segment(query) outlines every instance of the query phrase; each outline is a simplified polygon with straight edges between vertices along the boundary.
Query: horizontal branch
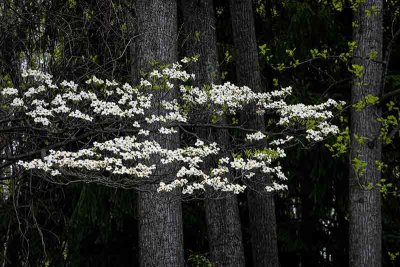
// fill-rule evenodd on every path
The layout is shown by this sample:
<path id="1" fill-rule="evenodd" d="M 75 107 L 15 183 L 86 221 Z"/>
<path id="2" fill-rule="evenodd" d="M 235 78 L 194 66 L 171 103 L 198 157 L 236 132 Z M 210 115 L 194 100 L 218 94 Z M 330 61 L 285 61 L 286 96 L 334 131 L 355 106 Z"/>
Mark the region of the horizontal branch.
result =
<path id="1" fill-rule="evenodd" d="M 398 95 L 400 95 L 400 89 L 398 89 L 387 93 L 382 96 L 380 100 L 382 104 L 383 103 L 384 103 L 388 101 L 392 98 Z"/>

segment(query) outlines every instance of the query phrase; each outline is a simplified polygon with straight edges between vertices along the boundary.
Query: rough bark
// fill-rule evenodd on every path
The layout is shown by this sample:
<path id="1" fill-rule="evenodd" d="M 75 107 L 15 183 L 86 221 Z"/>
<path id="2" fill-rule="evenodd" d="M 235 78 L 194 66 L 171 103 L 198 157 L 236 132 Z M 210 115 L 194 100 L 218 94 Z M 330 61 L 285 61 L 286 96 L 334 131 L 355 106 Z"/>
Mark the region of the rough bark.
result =
<path id="1" fill-rule="evenodd" d="M 275 207 L 274 198 L 273 194 L 269 193 L 264 190 L 265 186 L 268 181 L 268 177 L 257 176 L 252 179 L 249 185 L 248 196 L 248 202 L 253 260 L 253 266 L 267 267 L 270 266 L 279 266 L 276 226 Z M 230 6 L 233 36 L 236 53 L 236 69 L 237 81 L 239 85 L 246 85 L 258 92 L 262 91 L 262 83 L 259 63 L 252 6 L 251 0 L 230 0 Z M 257 116 L 254 107 L 249 107 L 242 115 L 242 119 L 248 127 L 262 131 L 265 130 L 265 122 L 263 116 Z"/>
<path id="2" fill-rule="evenodd" d="M 205 204 L 208 234 L 212 263 L 217 267 L 229 266 L 236 267 L 245 266 L 245 262 L 242 241 L 242 235 L 237 200 L 236 196 L 228 195 L 221 199 L 208 199 Z"/>
<path id="3" fill-rule="evenodd" d="M 378 105 L 366 107 L 360 111 L 352 109 L 351 114 L 351 161 L 358 159 L 366 163 L 366 167 L 357 169 L 353 163 L 350 168 L 349 199 L 350 203 L 349 240 L 349 260 L 350 266 L 372 266 L 377 267 L 381 266 L 381 235 L 382 231 L 381 212 L 381 198 L 376 183 L 381 179 L 381 174 L 377 167 L 375 162 L 381 160 L 381 140 L 378 139 L 380 126 L 376 119 L 382 114 Z M 361 78 L 353 78 L 352 95 L 352 105 L 362 100 L 368 95 L 374 95 L 379 97 L 381 93 L 382 62 L 382 0 L 366 0 L 364 4 L 360 5 L 354 17 L 359 26 L 354 29 L 354 39 L 357 43 L 353 63 L 365 67 Z M 368 60 L 369 55 L 374 51 L 378 52 L 378 57 L 373 60 Z M 373 7 L 377 8 L 377 12 L 369 15 L 365 12 Z M 366 142 L 359 142 L 355 136 L 366 138 Z M 369 183 L 374 187 L 371 191 L 367 187 Z"/>
<path id="4" fill-rule="evenodd" d="M 167 193 L 156 193 L 157 185 L 147 185 L 140 188 L 138 199 L 140 266 L 184 266 L 182 226 L 182 211 L 179 192 Z M 136 56 L 138 71 L 148 70 L 150 61 L 155 60 L 160 63 L 171 63 L 177 61 L 177 5 L 176 0 L 136 0 L 137 24 L 137 31 L 139 35 L 136 48 Z M 179 135 L 172 135 L 167 138 L 162 137 L 158 134 L 151 134 L 149 138 L 159 142 L 163 148 L 173 149 L 178 147 L 179 141 Z M 160 180 L 169 181 L 173 179 L 168 173 L 170 167 L 158 166 L 155 174 L 161 176 Z M 173 96 L 167 94 L 160 89 L 154 95 L 155 103 L 161 103 L 156 99 L 162 99 L 167 100 Z M 154 114 L 161 114 L 165 112 L 160 105 L 155 105 L 150 112 Z"/>
<path id="5" fill-rule="evenodd" d="M 186 37 L 185 49 L 188 56 L 199 55 L 200 57 L 197 63 L 191 65 L 189 70 L 196 75 L 196 86 L 200 86 L 205 84 L 220 83 L 220 75 L 218 65 L 218 55 L 216 39 L 215 18 L 214 9 L 212 0 L 186 0 L 181 2 L 183 14 Z M 214 266 L 245 266 L 242 237 L 237 198 L 232 194 L 224 194 L 223 198 L 219 199 L 213 199 L 212 195 L 208 194 L 205 203 L 208 236 L 211 258 Z M 218 138 L 223 143 L 228 144 L 229 140 L 228 134 L 224 131 L 213 132 L 209 130 L 199 129 L 197 133 L 200 137 L 213 139 Z M 209 162 L 204 165 L 213 164 Z"/>
<path id="6" fill-rule="evenodd" d="M 217 49 L 214 6 L 212 0 L 181 0 L 181 6 L 183 17 L 185 36 L 185 51 L 188 56 L 200 55 L 199 61 L 197 63 L 190 66 L 190 71 L 196 75 L 196 85 L 198 86 L 203 84 L 220 83 L 220 77 L 218 59 L 218 53 Z"/>

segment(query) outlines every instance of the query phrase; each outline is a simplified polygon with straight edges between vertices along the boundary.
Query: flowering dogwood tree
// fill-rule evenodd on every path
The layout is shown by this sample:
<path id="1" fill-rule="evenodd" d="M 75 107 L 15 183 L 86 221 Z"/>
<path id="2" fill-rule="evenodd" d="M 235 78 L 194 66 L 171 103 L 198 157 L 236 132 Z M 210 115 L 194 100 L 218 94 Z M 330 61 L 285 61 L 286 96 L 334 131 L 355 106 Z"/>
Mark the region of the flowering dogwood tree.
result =
<path id="1" fill-rule="evenodd" d="M 16 148 L 30 150 L 17 153 L 10 153 L 2 155 L 3 167 L 13 165 L 16 169 L 41 173 L 44 178 L 54 183 L 93 182 L 117 187 L 132 188 L 147 183 L 159 183 L 158 191 L 171 191 L 176 188 L 181 189 L 183 194 L 194 194 L 209 190 L 238 193 L 245 190 L 247 181 L 258 173 L 272 177 L 271 183 L 265 189 L 269 191 L 286 189 L 286 177 L 279 163 L 285 156 L 285 147 L 299 143 L 320 141 L 330 135 L 338 133 L 338 127 L 331 122 L 336 108 L 343 104 L 330 99 L 318 105 L 290 104 L 285 100 L 293 90 L 289 87 L 266 93 L 257 93 L 245 86 L 239 87 L 229 82 L 221 85 L 205 85 L 201 88 L 189 85 L 195 77 L 184 70 L 184 64 L 194 64 L 195 59 L 185 58 L 180 62 L 154 69 L 135 85 L 100 79 L 94 76 L 81 85 L 71 81 L 53 82 L 51 75 L 35 70 L 24 71 L 22 75 L 26 84 L 18 88 L 0 88 L 2 110 L 1 121 L 3 132 Z M 265 132 L 247 128 L 235 118 L 247 105 L 254 105 L 258 114 L 269 115 Z M 200 138 L 195 131 L 196 127 L 227 130 L 231 135 L 231 143 L 228 147 L 217 140 Z M 163 148 L 153 136 L 177 135 L 181 136 L 180 147 L 176 149 Z M 168 170 L 173 172 L 174 180 L 165 181 L 156 170 L 160 165 L 169 165 Z M 154 101 L 153 97 L 155 93 L 174 96 L 172 101 Z M 162 105 L 163 114 L 150 113 L 149 108 Z M 204 167 L 204 162 L 214 162 Z M 30 147 L 24 146 L 29 141 Z"/>

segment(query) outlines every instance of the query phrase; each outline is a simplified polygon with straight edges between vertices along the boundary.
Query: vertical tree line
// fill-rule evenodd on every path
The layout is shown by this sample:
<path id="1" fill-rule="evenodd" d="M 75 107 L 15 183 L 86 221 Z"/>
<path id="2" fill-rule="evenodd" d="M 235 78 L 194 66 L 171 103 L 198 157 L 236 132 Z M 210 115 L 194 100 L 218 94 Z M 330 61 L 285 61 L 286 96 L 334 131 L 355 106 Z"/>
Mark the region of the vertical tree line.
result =
<path id="1" fill-rule="evenodd" d="M 186 56 L 199 56 L 199 62 L 190 66 L 190 71 L 196 75 L 196 85 L 201 86 L 205 84 L 219 84 L 221 81 L 220 76 L 216 35 L 215 14 L 213 1 L 208 0 L 194 1 L 181 1 L 186 42 L 185 44 Z M 206 218 L 211 260 L 217 266 L 245 266 L 245 261 L 243 251 L 242 236 L 237 199 L 235 195 L 231 194 L 224 194 L 220 196 L 210 193 L 206 198 L 204 205 Z M 210 140 L 219 139 L 229 147 L 229 136 L 226 130 L 195 129 L 200 136 Z M 212 164 L 214 162 L 206 162 L 205 165 Z"/>
<path id="2" fill-rule="evenodd" d="M 268 183 L 268 177 L 258 176 L 250 182 L 249 189 L 247 193 L 248 199 L 249 219 L 253 261 L 253 266 L 279 266 L 277 240 L 274 195 L 263 190 Z M 231 0 L 230 4 L 233 38 L 236 56 L 236 76 L 238 84 L 247 86 L 258 92 L 266 92 L 263 88 L 261 77 L 261 73 L 258 60 L 257 45 L 254 23 L 252 1 Z M 242 113 L 242 121 L 250 128 L 265 131 L 265 121 L 264 116 L 257 115 L 255 107 L 251 107 Z"/>
<path id="3" fill-rule="evenodd" d="M 377 167 L 382 158 L 382 141 L 379 137 L 380 131 L 379 119 L 382 115 L 381 106 L 372 105 L 360 110 L 353 108 L 351 112 L 351 156 L 352 166 L 350 170 L 349 193 L 350 209 L 349 232 L 349 242 L 350 266 L 382 266 L 382 240 L 381 196 L 378 187 L 369 188 L 368 185 L 375 185 L 381 180 L 381 172 Z M 383 51 L 383 2 L 379 1 L 367 1 L 359 5 L 355 12 L 354 21 L 359 25 L 353 30 L 354 39 L 357 45 L 353 57 L 354 66 L 361 68 L 362 72 L 353 79 L 351 102 L 354 106 L 369 97 L 377 97 L 381 96 L 382 85 L 383 59 L 382 55 Z M 368 14 L 368 10 L 372 10 L 372 14 Z M 374 52 L 377 56 L 373 56 Z"/>
<path id="4" fill-rule="evenodd" d="M 287 191 L 278 193 L 266 191 L 266 186 L 272 182 L 271 177 L 259 174 L 243 180 L 247 187 L 246 195 L 238 195 L 226 192 L 207 192 L 198 199 L 188 198 L 176 189 L 166 193 L 157 192 L 160 182 L 168 183 L 176 179 L 172 174 L 177 166 L 163 165 L 157 169 L 154 181 L 132 190 L 81 184 L 59 185 L 27 172 L 16 172 L 16 162 L 51 139 L 24 144 L 34 134 L 20 129 L 0 129 L 0 241 L 0 262 L 5 266 L 169 266 L 397 266 L 400 261 L 399 209 L 399 121 L 400 51 L 398 47 L 399 25 L 399 4 L 395 1 L 368 0 L 362 1 L 328 1 L 222 0 L 138 0 L 126 1 L 68 0 L 4 0 L 0 5 L 0 89 L 21 86 L 20 76 L 22 69 L 27 67 L 51 72 L 57 80 L 68 79 L 82 81 L 94 74 L 107 79 L 138 83 L 155 66 L 168 66 L 187 56 L 198 60 L 189 64 L 187 71 L 197 76 L 190 83 L 206 93 L 211 84 L 221 84 L 228 81 L 251 88 L 260 94 L 291 85 L 294 91 L 287 102 L 313 104 L 329 98 L 346 101 L 340 113 L 332 119 L 341 127 L 338 136 L 312 146 L 286 148 L 288 157 L 280 162 L 289 178 Z M 245 137 L 237 133 L 242 128 L 263 132 L 272 124 L 274 114 L 258 114 L 254 105 L 233 116 L 215 116 L 212 123 L 199 110 L 193 119 L 214 127 L 200 127 L 193 123 L 191 131 L 208 142 L 218 141 L 223 144 L 223 152 L 230 156 L 238 152 L 232 147 L 246 147 Z M 193 141 L 184 129 L 160 121 L 159 127 L 151 126 L 148 139 L 156 141 L 165 149 L 177 149 Z M 155 105 L 149 109 L 147 116 L 167 114 L 167 109 L 162 104 L 180 94 L 178 87 L 170 91 L 164 88 L 154 92 Z M 171 135 L 161 135 L 157 130 L 161 127 L 173 127 L 178 133 Z M 84 142 L 77 141 L 60 147 L 77 151 Z M 201 163 L 204 169 L 218 164 L 215 157 Z M 231 128 L 217 127 L 227 121 L 236 121 Z M 189 218 L 182 207 L 182 202 L 194 212 Z M 0 115 L 6 114 L 6 107 L 0 107 Z M 185 224 L 205 227 L 184 228 Z M 160 159 L 153 157 L 150 162 L 155 163 Z M 48 151 L 42 151 L 43 158 Z"/>
<path id="5" fill-rule="evenodd" d="M 183 253 L 182 218 L 182 209 L 178 192 L 171 193 L 167 195 L 157 193 L 157 184 L 144 186 L 139 189 L 138 200 L 139 232 L 140 266 L 184 266 Z M 156 0 L 152 1 L 136 1 L 137 23 L 137 31 L 138 37 L 135 58 L 137 62 L 138 71 L 146 71 L 150 70 L 150 62 L 155 61 L 165 64 L 170 64 L 177 61 L 177 2 L 173 0 Z M 160 142 L 164 148 L 177 148 L 179 144 L 179 136 L 175 135 L 166 138 L 156 133 L 153 128 L 151 139 Z M 161 100 L 168 100 L 169 95 L 162 91 L 158 91 L 154 96 L 160 105 L 152 108 L 151 113 L 158 114 L 156 115 L 165 113 L 161 105 Z M 171 181 L 174 177 L 162 177 L 164 173 L 169 173 L 169 171 L 162 168 L 158 168 L 160 181 Z"/>

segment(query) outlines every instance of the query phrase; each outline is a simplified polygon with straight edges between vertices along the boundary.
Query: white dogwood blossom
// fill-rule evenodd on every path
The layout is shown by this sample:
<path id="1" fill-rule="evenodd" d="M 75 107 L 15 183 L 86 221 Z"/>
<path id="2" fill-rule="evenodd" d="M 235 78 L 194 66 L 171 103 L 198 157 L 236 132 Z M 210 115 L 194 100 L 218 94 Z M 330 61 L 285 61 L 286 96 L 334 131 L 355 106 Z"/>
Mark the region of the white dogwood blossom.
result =
<path id="1" fill-rule="evenodd" d="M 23 117 L 17 121 L 44 130 L 58 138 L 61 133 L 63 140 L 53 145 L 58 148 L 53 150 L 45 148 L 46 154 L 39 158 L 26 159 L 18 163 L 26 170 L 46 172 L 50 180 L 63 179 L 73 179 L 73 173 L 90 181 L 135 184 L 159 182 L 158 192 L 168 192 L 179 188 L 183 194 L 201 193 L 207 190 L 238 193 L 245 191 L 247 182 L 257 175 L 267 175 L 273 179 L 267 187 L 267 191 L 286 190 L 286 177 L 279 163 L 286 156 L 285 145 L 307 140 L 316 142 L 338 133 L 338 127 L 331 122 L 334 116 L 333 110 L 340 104 L 331 99 L 318 105 L 288 104 L 285 99 L 292 93 L 292 88 L 288 87 L 265 93 L 254 92 L 248 86 L 237 86 L 231 83 L 205 85 L 201 87 L 194 87 L 189 84 L 196 77 L 184 70 L 182 65 L 196 60 L 185 57 L 180 63 L 172 64 L 162 69 L 154 69 L 136 85 L 101 79 L 93 76 L 82 85 L 69 80 L 54 85 L 51 75 L 35 70 L 25 70 L 22 75 L 27 81 L 28 89 L 6 88 L 0 90 L 6 104 L 10 106 L 10 115 Z M 227 122 L 225 118 L 235 116 L 248 105 L 255 107 L 258 116 L 272 114 L 274 128 L 264 132 Z M 210 139 L 198 138 L 195 128 L 210 130 L 219 128 L 245 139 L 244 144 L 229 147 L 217 138 Z M 164 144 L 170 135 L 179 135 L 181 139 L 180 148 L 171 149 Z M 74 145 L 80 134 L 86 145 L 75 147 L 62 146 L 69 140 Z M 174 96 L 171 101 L 156 101 L 155 94 Z M 160 170 L 168 169 L 170 180 L 156 180 L 164 175 Z"/>
<path id="2" fill-rule="evenodd" d="M 263 133 L 259 132 L 258 132 L 251 134 L 247 134 L 246 136 L 246 140 L 251 142 L 254 141 L 258 141 L 264 139 L 266 137 Z"/>
<path id="3" fill-rule="evenodd" d="M 18 91 L 19 92 L 17 89 L 13 88 L 4 88 L 1 92 L 2 95 L 10 95 L 8 96 L 14 95 L 18 95 Z"/>
<path id="4" fill-rule="evenodd" d="M 11 104 L 10 105 L 10 106 L 17 107 L 23 107 L 24 105 L 24 101 L 20 98 L 14 98 Z"/>
<path id="5" fill-rule="evenodd" d="M 165 134 L 167 135 L 177 133 L 179 132 L 177 130 L 173 128 L 168 128 L 162 127 L 158 130 L 161 134 Z"/>

